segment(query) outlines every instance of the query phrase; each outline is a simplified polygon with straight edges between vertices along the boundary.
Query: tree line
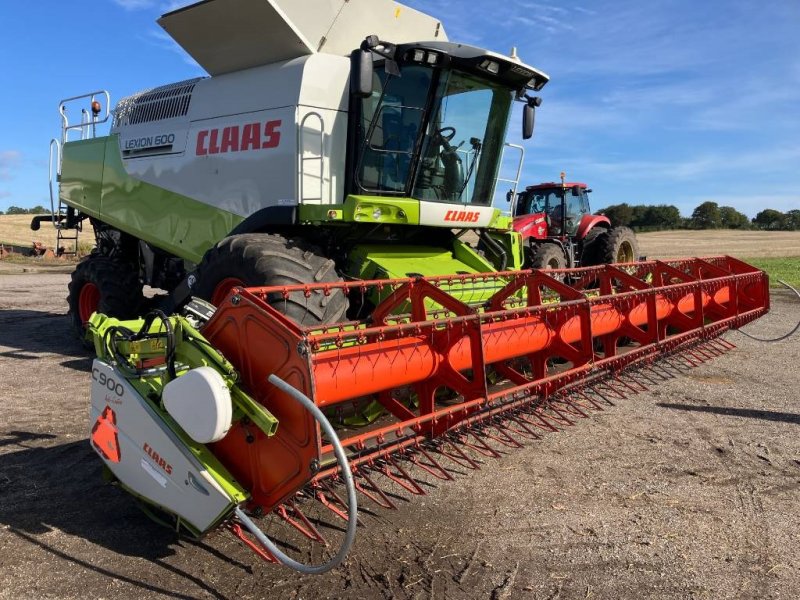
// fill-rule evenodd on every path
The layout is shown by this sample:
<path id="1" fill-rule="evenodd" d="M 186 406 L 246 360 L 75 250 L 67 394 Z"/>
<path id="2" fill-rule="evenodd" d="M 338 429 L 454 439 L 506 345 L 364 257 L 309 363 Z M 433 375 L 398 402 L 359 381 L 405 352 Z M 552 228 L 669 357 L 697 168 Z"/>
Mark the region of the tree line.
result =
<path id="1" fill-rule="evenodd" d="M 41 214 L 45 214 L 51 211 L 40 205 L 35 206 L 35 207 L 28 209 L 15 206 L 11 206 L 4 212 L 0 209 L 0 215 L 6 214 L 7 215 L 22 215 L 29 214 L 34 215 Z"/>
<path id="2" fill-rule="evenodd" d="M 696 207 L 690 217 L 683 217 L 678 208 L 672 205 L 631 205 L 624 203 L 603 208 L 600 213 L 607 215 L 613 224 L 628 226 L 640 231 L 651 231 L 675 229 L 751 229 L 791 231 L 800 229 L 800 209 L 790 210 L 784 213 L 773 209 L 763 209 L 751 220 L 744 214 L 729 206 L 719 206 L 717 202 L 707 201 Z"/>

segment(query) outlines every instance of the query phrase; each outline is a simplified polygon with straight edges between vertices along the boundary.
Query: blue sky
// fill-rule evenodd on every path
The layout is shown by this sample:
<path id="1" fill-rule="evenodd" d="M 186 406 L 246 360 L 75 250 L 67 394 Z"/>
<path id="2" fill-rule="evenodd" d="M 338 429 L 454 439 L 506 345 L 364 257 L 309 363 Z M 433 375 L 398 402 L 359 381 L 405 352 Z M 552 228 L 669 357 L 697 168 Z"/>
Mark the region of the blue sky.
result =
<path id="1" fill-rule="evenodd" d="M 522 60 L 547 72 L 552 80 L 543 90 L 534 139 L 527 142 L 523 184 L 557 179 L 563 169 L 571 180 L 587 181 L 593 189 L 593 208 L 621 202 L 676 204 L 686 216 L 700 202 L 710 200 L 735 207 L 751 216 L 767 206 L 784 211 L 800 207 L 800 18 L 800 3 L 795 0 L 675 0 L 653 1 L 620 0 L 547 3 L 515 0 L 494 3 L 460 0 L 409 0 L 405 3 L 441 18 L 451 40 L 483 46 L 506 54 L 515 45 Z M 0 19 L 4 34 L 0 43 L 0 208 L 47 204 L 47 144 L 59 134 L 58 99 L 104 87 L 112 93 L 112 102 L 138 90 L 204 73 L 154 23 L 162 12 L 187 3 L 158 0 L 97 0 L 92 3 L 41 0 L 0 3 Z M 520 142 L 519 114 L 514 114 L 508 141 Z"/>

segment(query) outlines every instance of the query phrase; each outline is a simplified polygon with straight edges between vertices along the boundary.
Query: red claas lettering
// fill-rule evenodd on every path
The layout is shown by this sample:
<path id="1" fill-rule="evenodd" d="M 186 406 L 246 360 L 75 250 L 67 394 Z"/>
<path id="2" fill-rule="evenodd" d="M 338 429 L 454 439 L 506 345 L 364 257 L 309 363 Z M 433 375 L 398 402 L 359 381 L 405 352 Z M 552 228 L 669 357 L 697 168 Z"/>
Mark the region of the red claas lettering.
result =
<path id="1" fill-rule="evenodd" d="M 229 126 L 222 128 L 206 129 L 198 131 L 196 139 L 196 155 L 200 156 L 274 148 L 280 144 L 281 135 L 280 130 L 282 120 L 272 120 L 264 123 L 258 122 Z"/>

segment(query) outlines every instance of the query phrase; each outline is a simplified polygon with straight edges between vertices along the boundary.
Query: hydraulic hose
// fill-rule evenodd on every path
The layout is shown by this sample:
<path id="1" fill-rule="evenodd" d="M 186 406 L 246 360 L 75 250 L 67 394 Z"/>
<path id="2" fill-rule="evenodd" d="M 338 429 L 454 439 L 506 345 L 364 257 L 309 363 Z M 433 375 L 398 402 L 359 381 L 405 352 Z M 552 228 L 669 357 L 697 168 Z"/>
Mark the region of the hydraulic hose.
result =
<path id="1" fill-rule="evenodd" d="M 751 339 L 762 342 L 777 342 L 786 339 L 791 336 L 800 329 L 800 321 L 798 321 L 794 328 L 784 335 L 774 338 L 763 338 L 757 337 L 745 332 L 740 329 L 736 330 L 739 333 Z M 790 290 L 800 299 L 800 292 L 796 289 L 784 281 L 779 279 L 778 282 Z"/>
<path id="2" fill-rule="evenodd" d="M 340 565 L 350 551 L 355 538 L 357 523 L 357 503 L 356 492 L 353 477 L 343 448 L 336 433 L 325 416 L 312 400 L 292 386 L 273 374 L 268 379 L 271 383 L 303 405 L 312 415 L 329 438 L 333 447 L 344 483 L 347 491 L 348 521 L 345 537 L 336 555 L 329 562 L 319 565 L 307 565 L 294 560 L 279 549 L 239 507 L 235 507 L 235 515 L 239 520 L 256 538 L 261 545 L 281 563 L 303 574 L 322 574 Z"/>

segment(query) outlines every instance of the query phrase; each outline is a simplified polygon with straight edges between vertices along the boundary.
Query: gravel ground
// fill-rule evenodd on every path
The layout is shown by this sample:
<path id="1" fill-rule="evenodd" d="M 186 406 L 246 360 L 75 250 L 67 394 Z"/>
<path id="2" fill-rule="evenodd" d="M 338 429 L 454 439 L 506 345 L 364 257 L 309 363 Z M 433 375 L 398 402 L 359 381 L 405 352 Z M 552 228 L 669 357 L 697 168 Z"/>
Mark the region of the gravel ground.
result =
<path id="1" fill-rule="evenodd" d="M 460 472 L 448 483 L 422 479 L 429 494 L 420 498 L 398 493 L 398 510 L 380 509 L 366 501 L 356 545 L 345 566 L 322 577 L 302 577 L 280 567 L 264 564 L 227 533 L 214 533 L 200 543 L 183 541 L 149 521 L 122 490 L 102 484 L 100 463 L 86 442 L 90 358 L 68 332 L 65 301 L 67 274 L 5 274 L 0 281 L 0 598 L 383 598 L 800 598 L 800 508 L 798 504 L 800 481 L 800 409 L 796 407 L 800 336 L 771 345 L 754 342 L 734 332 L 726 336 L 739 348 L 696 369 L 669 368 L 670 377 L 558 433 L 546 434 L 518 449 L 504 449 L 501 459 L 483 459 L 481 470 Z M 800 306 L 786 294 L 773 296 L 773 312 L 748 329 L 764 335 L 783 333 L 800 318 Z"/>

